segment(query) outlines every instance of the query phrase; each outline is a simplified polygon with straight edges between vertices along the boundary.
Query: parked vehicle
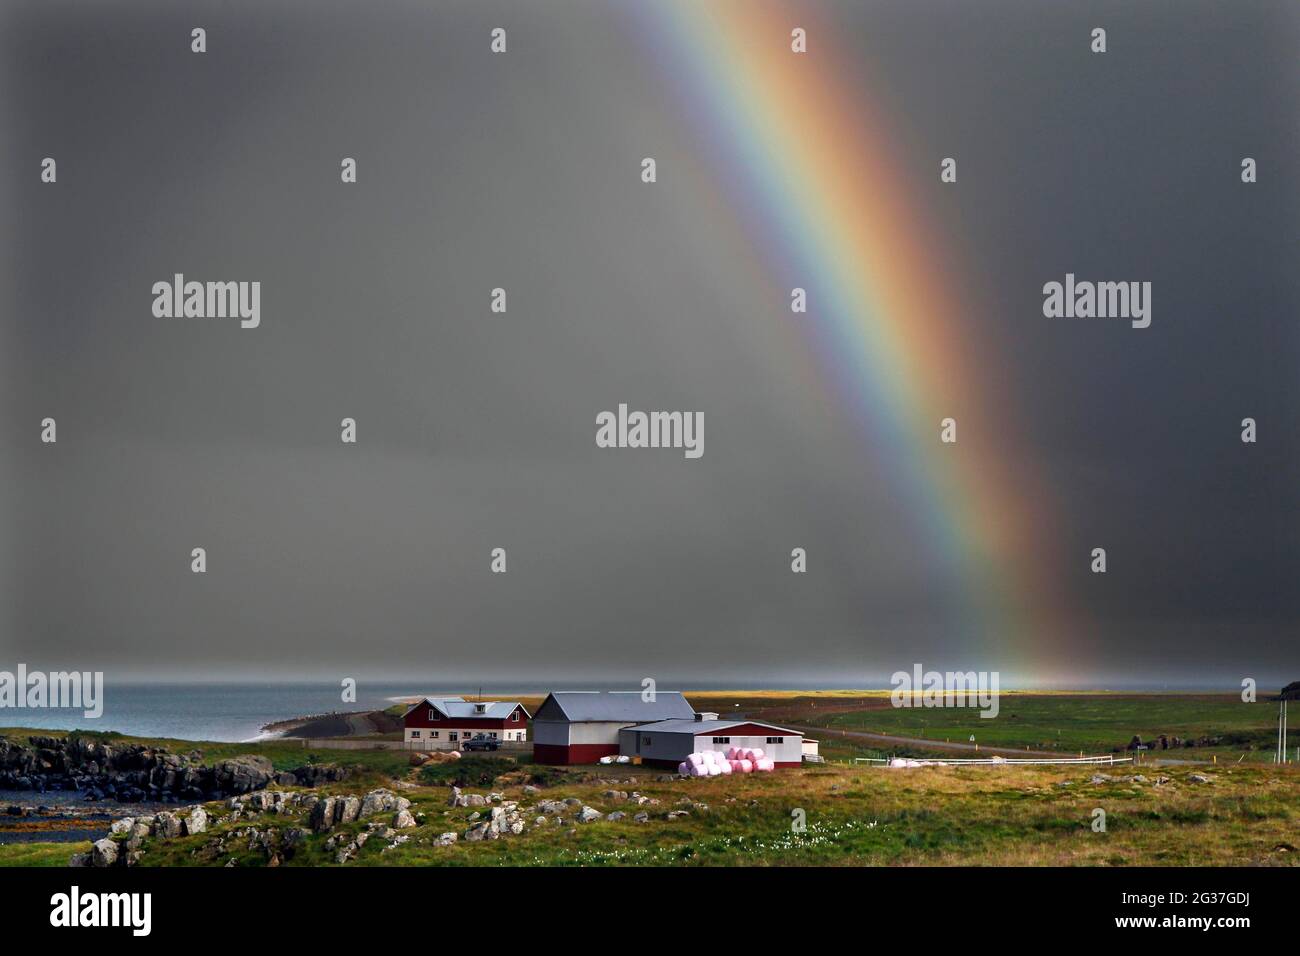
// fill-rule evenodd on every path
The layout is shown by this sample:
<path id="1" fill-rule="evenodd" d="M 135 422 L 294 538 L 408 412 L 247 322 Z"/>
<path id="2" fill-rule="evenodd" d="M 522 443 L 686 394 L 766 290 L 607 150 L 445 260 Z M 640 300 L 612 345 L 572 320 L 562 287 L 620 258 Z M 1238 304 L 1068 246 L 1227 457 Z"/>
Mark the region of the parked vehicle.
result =
<path id="1" fill-rule="evenodd" d="M 467 751 L 495 751 L 499 749 L 499 740 L 497 739 L 480 734 L 462 743 L 462 750 Z"/>

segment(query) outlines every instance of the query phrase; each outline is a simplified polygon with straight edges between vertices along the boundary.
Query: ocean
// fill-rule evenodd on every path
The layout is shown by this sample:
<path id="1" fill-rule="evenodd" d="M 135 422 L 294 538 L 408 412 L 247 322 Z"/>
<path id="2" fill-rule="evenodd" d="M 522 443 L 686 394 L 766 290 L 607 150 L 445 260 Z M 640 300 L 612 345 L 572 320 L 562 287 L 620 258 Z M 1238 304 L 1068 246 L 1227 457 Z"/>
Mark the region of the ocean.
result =
<path id="1" fill-rule="evenodd" d="M 262 729 L 268 723 L 304 716 L 340 711 L 376 710 L 390 706 L 396 698 L 425 695 L 467 695 L 478 691 L 478 687 L 440 687 L 424 682 L 358 682 L 356 703 L 343 703 L 339 682 L 141 683 L 105 685 L 103 714 L 98 719 L 86 719 L 80 709 L 41 709 L 0 707 L 0 727 L 22 727 L 69 730 L 113 731 L 134 736 L 229 742 L 246 742 L 264 736 Z M 494 688 L 483 687 L 485 696 L 495 693 Z M 501 691 L 519 690 L 517 685 Z"/>

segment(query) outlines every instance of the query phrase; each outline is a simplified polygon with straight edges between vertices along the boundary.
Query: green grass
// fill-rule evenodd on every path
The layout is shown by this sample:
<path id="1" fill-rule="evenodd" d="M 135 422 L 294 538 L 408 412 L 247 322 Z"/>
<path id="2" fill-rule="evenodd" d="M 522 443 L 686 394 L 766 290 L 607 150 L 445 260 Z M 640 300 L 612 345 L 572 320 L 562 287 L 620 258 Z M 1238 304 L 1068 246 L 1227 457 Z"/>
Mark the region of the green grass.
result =
<path id="1" fill-rule="evenodd" d="M 19 867 L 59 867 L 66 866 L 71 855 L 75 853 L 88 851 L 91 846 L 90 842 L 72 842 L 44 843 L 35 842 L 0 845 L 0 866 Z"/>
<path id="2" fill-rule="evenodd" d="M 804 711 L 804 722 L 831 730 L 854 730 L 968 743 L 973 734 L 976 742 L 990 746 L 1075 753 L 1106 753 L 1125 746 L 1135 733 L 1150 743 L 1160 734 L 1196 739 L 1202 736 L 1223 737 L 1221 746 L 1163 751 L 1155 755 L 1209 760 L 1213 755 L 1271 759 L 1276 717 L 1276 707 L 1266 702 L 1246 705 L 1233 695 L 1189 697 L 1184 696 L 1054 695 L 1009 694 L 1002 697 L 997 718 L 981 718 L 979 710 L 960 708 L 896 708 L 876 702 L 874 708 L 833 713 Z M 828 744 L 834 739 L 829 735 L 821 739 Z"/>
<path id="3" fill-rule="evenodd" d="M 972 733 L 981 745 L 1072 754 L 1108 753 L 1126 746 L 1134 733 L 1151 742 L 1159 735 L 1186 737 L 1218 736 L 1224 738 L 1220 746 L 1187 748 L 1153 753 L 1181 760 L 1271 762 L 1276 728 L 1276 705 L 1266 701 L 1246 705 L 1235 695 L 1138 694 L 1103 692 L 1004 692 L 997 718 L 981 718 L 977 709 L 941 708 L 893 708 L 888 691 L 843 691 L 827 692 L 709 692 L 688 694 L 696 709 L 718 711 L 722 717 L 737 713 L 768 722 L 826 728 L 824 733 L 809 734 L 819 739 L 822 755 L 832 760 L 893 755 L 930 756 L 946 753 L 919 745 L 890 744 L 839 736 L 836 731 L 861 731 L 968 744 Z"/>
<path id="4" fill-rule="evenodd" d="M 634 789 L 660 800 L 647 824 L 632 823 L 633 807 L 602 797 L 609 785 L 588 777 L 608 768 L 573 768 L 538 798 L 525 798 L 516 783 L 504 787 L 508 799 L 531 802 L 574 796 L 604 812 L 622 808 L 630 818 L 613 823 L 532 825 L 521 835 L 438 848 L 431 842 L 442 830 L 464 831 L 471 810 L 447 808 L 445 786 L 419 787 L 405 791 L 422 820 L 406 845 L 383 852 L 384 842 L 373 837 L 347 866 L 660 865 L 725 865 L 1063 864 L 1294 865 L 1300 855 L 1289 849 L 1300 813 L 1300 771 L 1251 767 L 1211 771 L 1212 784 L 1190 783 L 1190 770 L 1170 769 L 1167 784 L 1135 784 L 1119 772 L 1102 784 L 1090 784 L 1091 770 L 1040 768 L 931 768 L 906 771 L 841 767 L 806 769 L 769 775 L 662 782 L 624 766 L 621 774 L 639 777 Z M 149 846 L 141 866 L 222 865 L 233 857 L 240 866 L 265 866 L 265 855 L 232 838 L 221 855 L 208 849 L 215 837 L 241 827 L 290 826 L 297 821 L 271 816 L 216 826 L 207 834 Z M 320 834 L 284 865 L 335 866 Z M 710 807 L 670 823 L 664 817 L 683 797 Z M 1099 806 L 1107 810 L 1107 833 L 1092 832 L 1092 810 Z M 806 815 L 806 831 L 793 830 L 791 812 L 800 807 Z M 0 863 L 16 863 L 19 850 L 0 847 Z M 363 828 L 358 822 L 333 831 L 354 834 Z"/>

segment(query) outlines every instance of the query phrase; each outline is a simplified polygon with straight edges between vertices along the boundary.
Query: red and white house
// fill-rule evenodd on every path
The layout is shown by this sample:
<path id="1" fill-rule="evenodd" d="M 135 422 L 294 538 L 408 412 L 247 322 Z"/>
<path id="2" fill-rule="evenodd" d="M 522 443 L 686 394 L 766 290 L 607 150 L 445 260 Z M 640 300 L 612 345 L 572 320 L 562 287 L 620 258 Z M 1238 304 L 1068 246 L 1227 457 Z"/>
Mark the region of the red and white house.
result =
<path id="1" fill-rule="evenodd" d="M 460 697 L 425 698 L 410 707 L 403 716 L 405 746 L 409 748 L 423 750 L 457 750 L 466 739 L 479 735 L 502 741 L 526 741 L 528 736 L 527 725 L 530 716 L 520 702 L 467 701 Z"/>
<path id="2" fill-rule="evenodd" d="M 718 720 L 714 714 L 697 714 L 691 719 L 671 719 L 624 728 L 619 732 L 620 754 L 628 756 L 637 756 L 650 765 L 674 768 L 690 754 L 706 751 L 726 751 L 730 748 L 761 748 L 779 769 L 800 767 L 803 760 L 803 738 L 800 733 L 774 725 L 750 720 Z"/>
<path id="3" fill-rule="evenodd" d="M 644 700 L 641 691 L 562 691 L 549 694 L 533 718 L 534 756 L 536 762 L 550 764 L 586 764 L 596 762 L 600 757 L 619 755 L 619 733 L 623 728 L 649 722 L 673 719 L 692 719 L 695 711 L 679 692 L 658 692 L 652 700 Z"/>

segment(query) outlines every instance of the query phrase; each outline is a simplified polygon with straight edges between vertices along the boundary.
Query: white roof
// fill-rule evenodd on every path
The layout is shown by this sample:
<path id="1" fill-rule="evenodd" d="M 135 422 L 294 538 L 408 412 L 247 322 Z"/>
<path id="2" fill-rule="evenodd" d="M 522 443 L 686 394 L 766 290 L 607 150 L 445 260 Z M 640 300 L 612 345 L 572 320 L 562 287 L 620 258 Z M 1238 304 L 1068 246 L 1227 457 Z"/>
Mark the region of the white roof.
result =
<path id="1" fill-rule="evenodd" d="M 796 732 L 759 721 L 749 720 L 701 720 L 671 719 L 638 725 L 627 729 L 639 732 L 666 733 L 688 733 L 694 735 L 709 735 L 723 732 L 731 728 L 748 724 L 769 729 L 782 736 L 801 736 Z"/>
<path id="2" fill-rule="evenodd" d="M 475 717 L 506 718 L 517 708 L 523 707 L 520 703 L 511 701 L 484 701 L 480 702 L 466 701 L 461 697 L 429 697 L 415 704 L 406 713 L 417 707 L 429 705 L 436 709 L 448 718 L 466 718 Z M 523 712 L 528 715 L 527 709 Z"/>

